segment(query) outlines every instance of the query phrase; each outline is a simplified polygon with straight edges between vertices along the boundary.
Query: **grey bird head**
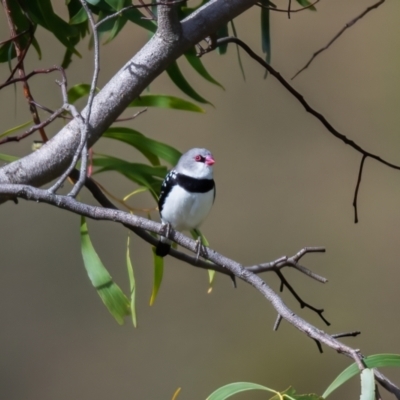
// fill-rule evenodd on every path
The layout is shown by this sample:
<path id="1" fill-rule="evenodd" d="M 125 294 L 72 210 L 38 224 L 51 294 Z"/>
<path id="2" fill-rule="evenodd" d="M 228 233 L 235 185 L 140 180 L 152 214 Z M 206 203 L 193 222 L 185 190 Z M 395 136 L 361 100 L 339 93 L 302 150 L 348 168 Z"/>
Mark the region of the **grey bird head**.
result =
<path id="1" fill-rule="evenodd" d="M 206 149 L 202 148 L 193 148 L 182 155 L 177 164 L 175 168 L 176 171 L 194 178 L 203 179 L 213 179 L 213 165 L 215 161 L 210 151 Z"/>

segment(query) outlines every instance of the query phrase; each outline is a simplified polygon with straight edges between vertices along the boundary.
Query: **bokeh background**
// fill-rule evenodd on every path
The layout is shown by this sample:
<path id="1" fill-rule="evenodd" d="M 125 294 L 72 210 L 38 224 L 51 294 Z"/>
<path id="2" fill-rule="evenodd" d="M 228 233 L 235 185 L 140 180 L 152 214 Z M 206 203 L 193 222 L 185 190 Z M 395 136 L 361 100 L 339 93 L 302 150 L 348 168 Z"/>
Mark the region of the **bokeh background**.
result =
<path id="1" fill-rule="evenodd" d="M 24 202 L 1 204 L 0 255 L 0 400 L 37 399 L 170 399 L 178 387 L 183 387 L 178 399 L 203 399 L 221 385 L 236 381 L 251 381 L 281 390 L 292 384 L 300 393 L 321 392 L 351 361 L 326 348 L 320 355 L 314 342 L 283 321 L 278 332 L 271 331 L 277 314 L 263 296 L 241 281 L 235 291 L 227 277 L 217 276 L 213 291 L 208 295 L 207 273 L 167 257 L 163 283 L 155 305 L 148 307 L 152 284 L 152 258 L 149 246 L 133 236 L 131 253 L 137 281 L 138 329 L 134 329 L 128 319 L 122 328 L 110 316 L 90 284 L 81 259 L 79 239 L 79 217 L 46 205 Z M 327 328 L 312 311 L 302 310 L 286 291 L 283 295 L 285 302 L 304 318 L 330 333 L 361 330 L 361 336 L 343 341 L 367 354 L 400 353 L 399 285 L 400 281 L 400 172 L 367 159 L 359 197 L 359 224 L 354 224 L 352 201 L 361 155 L 332 136 L 271 76 L 263 80 L 264 70 L 242 52 L 246 81 L 242 79 L 236 57 L 236 49 L 232 46 L 224 58 L 212 53 L 202 59 L 212 75 L 224 85 L 225 91 L 202 80 L 181 60 L 181 66 L 192 85 L 216 107 L 206 106 L 206 114 L 150 109 L 134 121 L 123 124 L 184 151 L 197 145 L 211 149 L 216 159 L 215 172 L 218 194 L 212 213 L 202 228 L 214 249 L 247 265 L 271 260 L 283 255 L 292 255 L 304 246 L 326 246 L 327 253 L 306 256 L 302 263 L 330 280 L 325 286 L 289 269 L 285 274 L 301 296 L 316 307 L 323 307 L 331 326 Z M 364 147 L 394 163 L 400 164 L 400 104 L 399 2 L 388 1 L 349 30 L 293 82 L 296 89 L 341 132 Z M 326 44 L 345 24 L 373 2 L 339 0 L 334 2 L 320 1 L 317 12 L 305 11 L 297 14 L 271 13 L 272 65 L 289 79 L 317 49 Z M 127 230 L 116 224 L 90 221 L 89 227 L 95 247 L 117 282 L 127 291 L 128 283 L 125 261 Z M 129 25 L 117 39 L 101 48 L 101 87 L 148 39 L 146 32 Z M 20 86 L 0 91 L 1 132 L 30 118 Z M 62 52 L 53 36 L 39 28 L 44 59 L 38 61 L 34 51 L 27 57 L 26 70 L 61 63 Z M 33 78 L 30 82 L 36 100 L 54 109 L 62 102 L 54 76 Z M 254 8 L 237 19 L 238 35 L 260 53 L 259 8 Z M 85 57 L 75 60 L 68 71 L 69 85 L 90 81 L 93 61 L 86 43 L 79 48 Z M 133 191 L 132 183 L 111 172 L 98 178 L 107 188 L 119 197 Z M 103 138 L 94 149 L 131 160 L 143 161 L 136 152 Z M 151 85 L 151 92 L 183 96 L 164 74 Z M 356 378 L 330 397 L 334 399 L 359 398 L 359 382 Z M 31 138 L 20 143 L 3 145 L 0 152 L 22 156 L 31 150 Z M 132 204 L 147 207 L 155 206 L 150 197 L 138 196 Z M 237 399 L 265 399 L 266 393 L 248 392 Z M 4 14 L 0 18 L 0 39 L 9 37 Z M 277 291 L 280 284 L 272 274 L 263 277 Z M 385 370 L 390 377 L 400 383 L 399 370 Z M 8 77 L 8 66 L 0 65 L 1 81 Z M 57 133 L 62 121 L 48 127 L 48 134 Z M 61 2 L 53 1 L 55 8 L 63 9 Z M 92 201 L 87 193 L 81 200 Z"/>

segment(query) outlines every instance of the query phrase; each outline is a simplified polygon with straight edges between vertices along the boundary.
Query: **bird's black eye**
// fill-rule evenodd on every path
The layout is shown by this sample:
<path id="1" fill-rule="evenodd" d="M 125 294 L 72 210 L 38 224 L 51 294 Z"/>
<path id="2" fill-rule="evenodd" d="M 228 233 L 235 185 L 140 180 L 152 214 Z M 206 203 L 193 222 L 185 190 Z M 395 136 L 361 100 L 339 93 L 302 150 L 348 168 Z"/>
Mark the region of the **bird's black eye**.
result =
<path id="1" fill-rule="evenodd" d="M 195 161 L 200 162 L 204 162 L 205 160 L 205 158 L 200 155 L 197 155 L 194 157 Z"/>

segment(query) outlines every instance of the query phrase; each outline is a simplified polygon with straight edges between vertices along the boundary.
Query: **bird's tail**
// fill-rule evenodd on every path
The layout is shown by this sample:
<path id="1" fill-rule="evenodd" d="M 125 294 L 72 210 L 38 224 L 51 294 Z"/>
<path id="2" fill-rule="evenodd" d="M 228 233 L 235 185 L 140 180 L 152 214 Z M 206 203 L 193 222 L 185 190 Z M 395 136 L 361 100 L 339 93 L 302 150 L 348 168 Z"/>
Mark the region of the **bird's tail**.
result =
<path id="1" fill-rule="evenodd" d="M 161 237 L 156 247 L 156 248 L 155 252 L 157 256 L 164 257 L 169 254 L 169 253 L 171 246 L 171 242 L 167 239 L 165 237 Z"/>

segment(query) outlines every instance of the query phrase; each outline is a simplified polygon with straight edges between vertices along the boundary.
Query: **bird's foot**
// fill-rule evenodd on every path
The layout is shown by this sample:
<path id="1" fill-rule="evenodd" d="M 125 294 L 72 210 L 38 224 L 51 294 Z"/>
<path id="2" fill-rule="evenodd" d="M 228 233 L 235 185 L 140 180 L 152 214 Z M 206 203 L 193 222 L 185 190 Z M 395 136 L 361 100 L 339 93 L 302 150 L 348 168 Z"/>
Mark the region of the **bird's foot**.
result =
<path id="1" fill-rule="evenodd" d="M 161 233 L 160 231 L 161 236 L 163 236 L 168 239 L 169 239 L 169 237 L 171 229 L 171 225 L 168 221 L 168 223 L 162 223 L 163 227 Z"/>
<path id="2" fill-rule="evenodd" d="M 198 261 L 202 251 L 204 250 L 204 245 L 203 245 L 201 236 L 198 236 L 198 239 L 196 241 L 196 261 L 195 259 L 196 265 Z"/>

